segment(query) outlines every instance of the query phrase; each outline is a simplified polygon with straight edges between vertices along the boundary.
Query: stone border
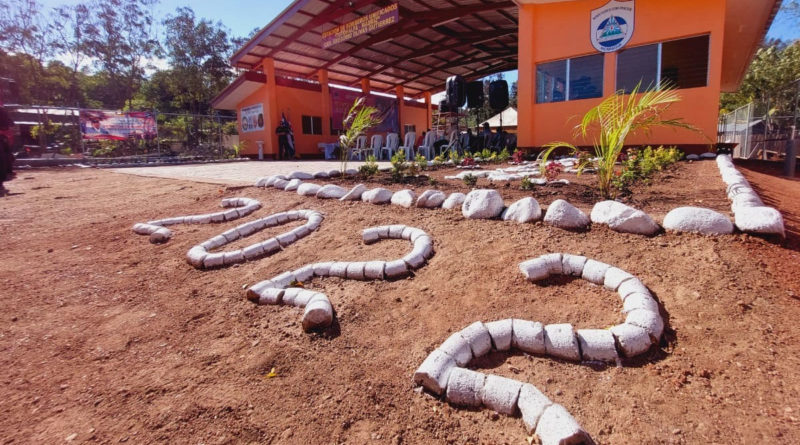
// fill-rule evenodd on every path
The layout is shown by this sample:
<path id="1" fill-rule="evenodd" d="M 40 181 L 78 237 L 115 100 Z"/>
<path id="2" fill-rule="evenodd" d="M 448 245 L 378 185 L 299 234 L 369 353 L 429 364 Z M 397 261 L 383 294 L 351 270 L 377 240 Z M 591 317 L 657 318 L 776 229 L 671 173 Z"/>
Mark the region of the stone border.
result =
<path id="1" fill-rule="evenodd" d="M 270 255 L 309 235 L 318 228 L 324 218 L 321 213 L 313 210 L 297 210 L 278 213 L 237 226 L 211 238 L 198 245 L 192 247 L 187 254 L 187 262 L 199 269 L 207 269 L 227 266 L 254 260 Z M 215 249 L 268 228 L 285 224 L 296 220 L 308 220 L 305 224 L 269 239 L 237 250 L 215 253 L 210 253 L 209 250 Z"/>
<path id="2" fill-rule="evenodd" d="M 226 208 L 231 208 L 231 210 L 224 211 L 208 214 L 174 217 L 134 224 L 132 230 L 136 233 L 142 235 L 150 235 L 150 243 L 163 243 L 168 241 L 172 237 L 173 233 L 165 226 L 180 224 L 199 224 L 220 223 L 235 220 L 241 218 L 250 214 L 261 208 L 261 203 L 257 200 L 250 198 L 240 197 L 238 198 L 227 198 L 222 200 L 221 207 Z"/>
<path id="3" fill-rule="evenodd" d="M 726 192 L 728 197 L 732 202 L 732 210 L 736 227 L 743 232 L 778 235 L 785 239 L 785 225 L 781 214 L 777 209 L 766 206 L 743 175 L 736 169 L 730 155 L 718 155 L 716 160 L 723 181 L 727 186 Z"/>
<path id="4" fill-rule="evenodd" d="M 516 319 L 506 319 L 485 323 L 478 321 L 451 335 L 426 358 L 414 374 L 413 381 L 434 394 L 443 395 L 450 404 L 476 408 L 482 406 L 503 414 L 513 415 L 520 411 L 528 433 L 535 432 L 544 445 L 570 443 L 595 443 L 563 406 L 554 403 L 533 385 L 515 380 L 465 369 L 471 361 L 492 351 L 518 350 L 529 354 L 546 355 L 569 361 L 600 361 L 618 364 L 621 356 L 632 357 L 644 353 L 661 338 L 664 327 L 658 304 L 643 283 L 631 274 L 613 266 L 577 255 L 553 253 L 520 263 L 520 271 L 530 281 L 535 282 L 557 275 L 575 276 L 617 292 L 622 299 L 625 322 L 607 329 L 574 329 L 569 323 L 545 325 L 538 322 Z"/>
<path id="5" fill-rule="evenodd" d="M 254 284 L 247 289 L 247 298 L 259 304 L 296 306 L 303 309 L 302 326 L 307 331 L 330 326 L 333 320 L 333 307 L 327 295 L 299 287 L 289 287 L 296 282 L 303 283 L 315 277 L 339 277 L 343 279 L 362 280 L 378 280 L 402 278 L 410 275 L 412 271 L 419 269 L 434 255 L 432 238 L 423 230 L 402 225 L 391 225 L 367 228 L 362 231 L 362 238 L 367 245 L 384 239 L 404 239 L 412 242 L 413 248 L 410 253 L 399 259 L 388 261 L 330 262 L 308 264 L 296 270 L 285 272 L 273 278 Z"/>

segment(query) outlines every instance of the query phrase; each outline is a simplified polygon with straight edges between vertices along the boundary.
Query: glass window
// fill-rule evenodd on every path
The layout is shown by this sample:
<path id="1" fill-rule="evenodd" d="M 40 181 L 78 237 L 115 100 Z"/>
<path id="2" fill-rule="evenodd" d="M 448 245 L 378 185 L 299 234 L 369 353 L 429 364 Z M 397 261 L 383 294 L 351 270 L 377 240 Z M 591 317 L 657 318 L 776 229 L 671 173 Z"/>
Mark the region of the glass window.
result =
<path id="1" fill-rule="evenodd" d="M 619 52 L 617 58 L 617 90 L 622 90 L 626 93 L 630 93 L 636 85 L 641 83 L 640 91 L 657 85 L 658 81 L 658 50 L 659 44 L 629 48 Z"/>
<path id="2" fill-rule="evenodd" d="M 560 102 L 565 100 L 566 96 L 566 70 L 567 60 L 563 60 L 537 65 L 537 92 L 536 103 Z"/>
<path id="3" fill-rule="evenodd" d="M 602 97 L 603 83 L 604 54 L 596 54 L 594 55 L 575 58 L 569 60 L 569 100 L 585 99 Z"/>
<path id="4" fill-rule="evenodd" d="M 678 88 L 686 88 L 703 87 L 707 85 L 707 77 L 709 53 L 709 35 L 666 42 L 662 43 L 661 80 L 663 85 L 665 81 Z"/>
<path id="5" fill-rule="evenodd" d="M 302 134 L 308 134 L 321 135 L 322 133 L 321 117 L 314 116 L 310 116 L 302 115 Z"/>

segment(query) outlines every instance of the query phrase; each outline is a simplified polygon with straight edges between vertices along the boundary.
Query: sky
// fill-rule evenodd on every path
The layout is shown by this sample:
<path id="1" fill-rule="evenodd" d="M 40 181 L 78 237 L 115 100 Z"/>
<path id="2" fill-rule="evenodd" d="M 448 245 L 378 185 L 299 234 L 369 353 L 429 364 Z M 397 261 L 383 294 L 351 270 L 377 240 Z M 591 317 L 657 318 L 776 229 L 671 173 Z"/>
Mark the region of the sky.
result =
<path id="1" fill-rule="evenodd" d="M 155 15 L 158 20 L 175 12 L 176 8 L 189 5 L 194 11 L 196 16 L 206 18 L 220 22 L 232 31 L 232 35 L 237 36 L 247 35 L 255 28 L 262 28 L 285 9 L 293 1 L 289 0 L 198 0 L 192 1 L 180 0 L 162 0 L 156 8 Z M 768 38 L 777 38 L 785 40 L 791 40 L 800 39 L 800 23 L 784 14 L 779 13 L 767 34 Z M 82 0 L 39 0 L 45 9 L 64 4 L 79 4 Z M 510 71 L 503 74 L 510 83 L 517 80 L 517 71 Z"/>

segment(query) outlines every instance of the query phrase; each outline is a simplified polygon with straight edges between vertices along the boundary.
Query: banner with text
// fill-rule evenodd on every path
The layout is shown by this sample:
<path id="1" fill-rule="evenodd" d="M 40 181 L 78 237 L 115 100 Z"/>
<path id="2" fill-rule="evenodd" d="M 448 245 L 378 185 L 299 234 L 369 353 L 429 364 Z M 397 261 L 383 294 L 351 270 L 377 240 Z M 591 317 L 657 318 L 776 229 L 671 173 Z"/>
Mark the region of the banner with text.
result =
<path id="1" fill-rule="evenodd" d="M 349 22 L 335 27 L 322 33 L 322 48 L 324 49 L 329 47 L 349 40 L 362 35 L 373 32 L 399 22 L 399 11 L 397 2 L 393 4 Z"/>
<path id="2" fill-rule="evenodd" d="M 264 119 L 263 104 L 258 104 L 242 108 L 240 113 L 241 117 L 241 128 L 244 133 L 264 130 Z"/>
<path id="3" fill-rule="evenodd" d="M 100 110 L 91 110 L 83 109 L 79 111 L 80 126 L 83 139 L 96 140 L 153 139 L 157 137 L 157 127 L 155 117 L 152 112 L 124 112 Z"/>

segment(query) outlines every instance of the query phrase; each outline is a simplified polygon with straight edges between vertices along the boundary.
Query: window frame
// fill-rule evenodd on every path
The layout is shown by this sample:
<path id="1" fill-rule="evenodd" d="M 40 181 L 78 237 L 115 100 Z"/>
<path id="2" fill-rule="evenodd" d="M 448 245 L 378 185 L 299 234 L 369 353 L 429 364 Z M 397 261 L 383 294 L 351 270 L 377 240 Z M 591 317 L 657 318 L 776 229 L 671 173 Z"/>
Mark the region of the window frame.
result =
<path id="1" fill-rule="evenodd" d="M 535 66 L 537 79 L 535 83 L 536 89 L 535 93 L 536 105 L 587 100 L 595 99 L 603 97 L 603 87 L 605 80 L 605 53 L 590 53 L 573 56 L 568 58 L 537 62 Z M 602 61 L 601 68 L 600 95 L 596 97 L 570 99 L 571 87 L 570 85 L 571 65 L 572 60 L 587 57 L 594 57 L 599 57 Z M 539 102 L 539 90 L 538 92 L 539 85 L 538 78 L 539 66 L 564 61 L 565 63 L 565 75 L 564 100 Z"/>
<path id="2" fill-rule="evenodd" d="M 706 61 L 705 85 L 699 86 L 681 88 L 676 85 L 676 89 L 681 89 L 704 88 L 708 87 L 710 78 L 711 48 L 711 33 L 705 33 L 696 35 L 654 42 L 646 43 L 639 45 L 628 47 L 625 49 L 638 48 L 648 46 L 655 45 L 657 49 L 656 62 L 656 73 L 655 77 L 657 90 L 662 90 L 663 51 L 663 45 L 667 43 L 704 37 L 708 37 L 708 47 Z M 621 89 L 619 83 L 619 54 L 617 54 L 614 76 L 615 91 L 619 92 Z M 630 94 L 629 92 L 623 90 L 624 94 Z"/>
<path id="3" fill-rule="evenodd" d="M 307 135 L 323 135 L 323 129 L 322 120 L 321 116 L 305 115 L 301 115 L 301 126 L 302 134 Z M 308 118 L 308 126 L 310 131 L 306 133 L 305 122 Z M 316 122 L 319 125 L 315 125 Z"/>

